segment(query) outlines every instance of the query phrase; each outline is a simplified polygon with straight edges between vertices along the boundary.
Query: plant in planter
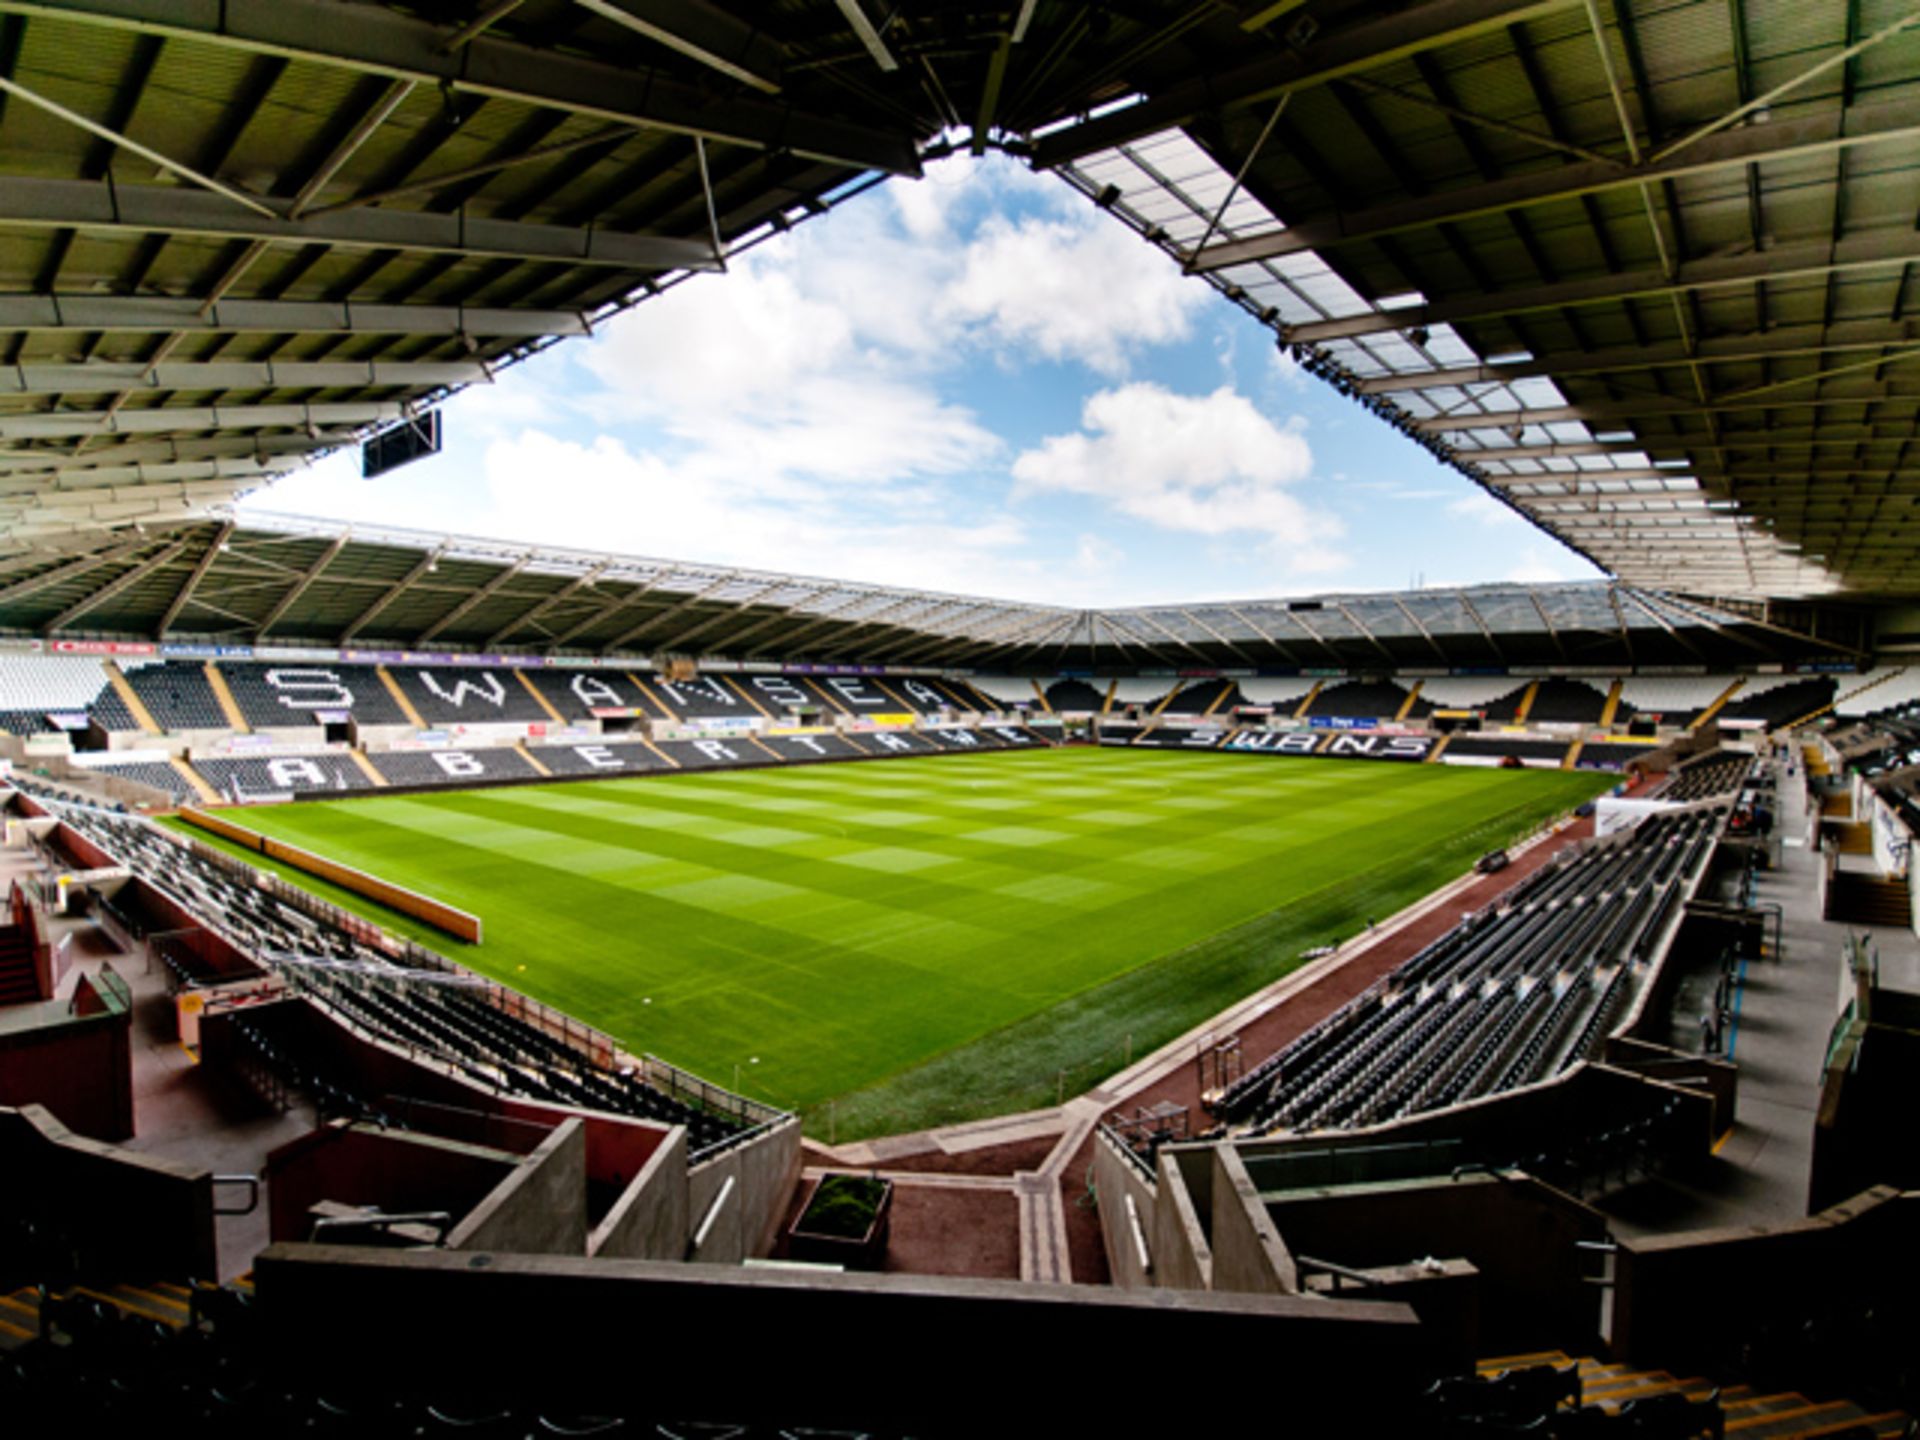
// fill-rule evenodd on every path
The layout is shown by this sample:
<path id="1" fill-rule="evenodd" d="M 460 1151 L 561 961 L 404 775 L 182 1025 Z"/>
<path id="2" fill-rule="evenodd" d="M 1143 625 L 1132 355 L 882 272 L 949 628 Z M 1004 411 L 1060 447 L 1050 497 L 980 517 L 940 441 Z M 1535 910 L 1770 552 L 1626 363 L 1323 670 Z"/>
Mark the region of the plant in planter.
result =
<path id="1" fill-rule="evenodd" d="M 796 1259 L 845 1265 L 849 1268 L 877 1270 L 883 1268 L 888 1237 L 893 1183 L 873 1176 L 833 1173 L 822 1176 L 802 1213 L 788 1230 L 788 1253 Z"/>

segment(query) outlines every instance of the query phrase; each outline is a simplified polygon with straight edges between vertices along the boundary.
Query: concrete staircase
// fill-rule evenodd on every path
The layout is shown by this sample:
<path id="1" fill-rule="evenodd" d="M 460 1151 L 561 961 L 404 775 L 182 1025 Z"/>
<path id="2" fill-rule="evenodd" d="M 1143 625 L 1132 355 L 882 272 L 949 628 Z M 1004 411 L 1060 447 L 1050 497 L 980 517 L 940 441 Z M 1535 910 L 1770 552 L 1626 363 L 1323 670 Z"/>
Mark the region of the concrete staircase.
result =
<path id="1" fill-rule="evenodd" d="M 1881 926 L 1909 927 L 1913 924 L 1912 901 L 1905 880 L 1888 880 L 1856 871 L 1840 870 L 1834 874 L 1828 888 L 1825 919 L 1837 922 Z"/>
<path id="2" fill-rule="evenodd" d="M 1819 1401 L 1798 1392 L 1763 1392 L 1746 1385 L 1719 1386 L 1702 1377 L 1677 1377 L 1665 1371 L 1584 1359 L 1576 1362 L 1562 1351 L 1548 1351 L 1481 1361 L 1475 1368 L 1483 1375 L 1540 1365 L 1579 1366 L 1583 1404 L 1614 1412 L 1630 1402 L 1677 1391 L 1696 1403 L 1716 1394 L 1725 1418 L 1725 1435 L 1743 1440 L 1809 1440 L 1861 1433 L 1888 1440 L 1908 1434 L 1909 1418 L 1903 1411 L 1873 1410 L 1845 1399 Z"/>

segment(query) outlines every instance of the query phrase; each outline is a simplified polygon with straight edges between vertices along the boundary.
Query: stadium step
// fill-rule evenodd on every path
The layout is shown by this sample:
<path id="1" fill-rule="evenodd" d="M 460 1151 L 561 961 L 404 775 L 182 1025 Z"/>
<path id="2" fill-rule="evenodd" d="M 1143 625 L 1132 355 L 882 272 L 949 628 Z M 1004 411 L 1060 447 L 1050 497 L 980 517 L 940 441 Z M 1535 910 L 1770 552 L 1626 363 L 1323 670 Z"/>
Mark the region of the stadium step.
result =
<path id="1" fill-rule="evenodd" d="M 388 788 L 390 783 L 372 763 L 363 750 L 352 749 L 347 752 L 350 759 L 360 771 L 364 774 L 371 784 L 378 788 Z"/>
<path id="2" fill-rule="evenodd" d="M 1417 702 L 1425 679 L 1416 679 L 1399 709 L 1394 717 L 1396 722 L 1404 722 Z"/>
<path id="3" fill-rule="evenodd" d="M 194 770 L 184 758 L 179 756 L 171 756 L 168 763 L 192 788 L 193 792 L 203 803 L 218 804 L 222 798 L 198 772 Z"/>
<path id="4" fill-rule="evenodd" d="M 1324 682 L 1320 680 L 1315 680 L 1310 690 L 1293 713 L 1291 718 L 1298 719 L 1306 718 L 1310 711 L 1311 707 L 1320 695 Z"/>
<path id="5" fill-rule="evenodd" d="M 1535 680 L 1530 683 L 1516 707 L 1514 717 L 1515 723 L 1524 724 L 1528 718 L 1539 691 L 1541 682 Z"/>
<path id="6" fill-rule="evenodd" d="M 754 710 L 772 722 L 779 719 L 745 686 L 736 678 L 730 675 L 722 675 L 716 678 L 735 692 Z"/>
<path id="7" fill-rule="evenodd" d="M 669 708 L 637 674 L 630 672 L 624 672 L 625 677 L 654 710 L 658 712 L 658 717 L 671 721 L 677 718 Z"/>
<path id="8" fill-rule="evenodd" d="M 1453 732 L 1448 732 L 1441 735 L 1437 743 L 1428 753 L 1426 757 L 1426 763 L 1435 763 L 1439 761 L 1447 748 L 1453 736 Z"/>
<path id="9" fill-rule="evenodd" d="M 410 724 L 419 729 L 430 728 L 385 665 L 378 665 L 376 669 L 376 674 Z"/>
<path id="10" fill-rule="evenodd" d="M 523 742 L 515 742 L 513 749 L 537 774 L 544 778 L 551 778 L 553 772 L 536 757 Z"/>
<path id="11" fill-rule="evenodd" d="M 1030 682 L 1038 702 L 1043 712 L 1050 714 L 1054 713 L 1043 688 L 1038 678 L 1033 678 Z"/>
<path id="12" fill-rule="evenodd" d="M 1624 682 L 1622 678 L 1616 677 L 1612 682 L 1601 716 L 1598 722 L 1599 726 L 1604 729 L 1613 726 L 1621 699 Z"/>
<path id="13" fill-rule="evenodd" d="M 162 730 L 117 663 L 109 659 L 102 662 L 104 671 L 111 685 L 143 731 L 152 734 L 160 734 Z"/>
<path id="14" fill-rule="evenodd" d="M 1855 822 L 1833 827 L 1833 833 L 1839 854 L 1871 854 L 1873 849 L 1871 824 Z"/>
<path id="15" fill-rule="evenodd" d="M 247 722 L 225 678 L 213 660 L 207 660 L 204 665 L 204 674 L 217 703 L 230 728 L 241 734 L 251 733 L 252 728 Z"/>
<path id="16" fill-rule="evenodd" d="M 1840 704 L 1872 690 L 1904 675 L 1908 667 L 1896 667 L 1843 694 L 1837 693 L 1832 701 L 1787 723 L 1783 728 L 1790 731 L 1835 711 Z M 1824 773 L 1826 771 L 1814 772 L 1809 766 L 1809 773 Z"/>
<path id="17" fill-rule="evenodd" d="M 1110 714 L 1117 694 L 1118 679 L 1110 681 L 1108 689 L 1102 703 L 1100 714 L 1105 715 Z"/>
<path id="18" fill-rule="evenodd" d="M 1577 768 L 1577 763 L 1585 742 L 1581 740 L 1575 740 L 1569 748 L 1562 760 L 1560 768 L 1564 770 L 1573 770 Z"/>
<path id="19" fill-rule="evenodd" d="M 1905 1436 L 1910 1417 L 1899 1411 L 1872 1411 L 1845 1399 L 1817 1401 L 1795 1391 L 1757 1393 L 1747 1384 L 1721 1386 L 1704 1377 L 1677 1378 L 1669 1372 L 1601 1361 L 1588 1357 L 1573 1359 L 1563 1351 L 1549 1350 L 1493 1357 L 1476 1362 L 1475 1372 L 1485 1379 L 1506 1371 L 1546 1366 L 1562 1369 L 1575 1364 L 1580 1372 L 1583 1403 L 1614 1412 L 1629 1403 L 1665 1393 L 1680 1393 L 1696 1403 L 1716 1395 L 1724 1416 L 1725 1433 L 1747 1440 L 1814 1440 L 1863 1426 L 1877 1437 Z"/>
<path id="20" fill-rule="evenodd" d="M 1833 921 L 1881 926 L 1907 927 L 1912 923 L 1912 902 L 1906 883 L 1844 871 L 1835 874 L 1828 888 L 1825 918 Z"/>
<path id="21" fill-rule="evenodd" d="M 1743 678 L 1735 678 L 1717 698 L 1697 714 L 1688 727 L 1689 731 L 1699 731 L 1711 721 L 1732 699 L 1745 683 Z"/>
<path id="22" fill-rule="evenodd" d="M 544 693 L 540 691 L 524 671 L 517 668 L 513 671 L 514 676 L 556 725 L 564 727 L 567 721 Z M 535 769 L 540 769 L 543 774 L 548 772 L 536 765 Z"/>

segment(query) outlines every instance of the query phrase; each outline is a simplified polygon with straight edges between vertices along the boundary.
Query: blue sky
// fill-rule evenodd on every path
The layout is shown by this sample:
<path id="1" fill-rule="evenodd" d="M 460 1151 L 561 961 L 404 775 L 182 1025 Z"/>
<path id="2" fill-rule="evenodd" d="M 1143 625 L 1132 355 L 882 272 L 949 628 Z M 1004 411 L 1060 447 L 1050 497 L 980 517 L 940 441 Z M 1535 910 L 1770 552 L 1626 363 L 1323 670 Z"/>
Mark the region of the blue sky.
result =
<path id="1" fill-rule="evenodd" d="M 936 162 L 923 181 L 891 182 L 734 260 L 729 275 L 698 277 L 614 320 L 594 340 L 563 343 L 447 404 L 443 454 L 365 483 L 354 455 L 336 456 L 249 498 L 241 513 L 271 511 L 1072 605 L 1098 606 L 1595 575 L 1589 565 L 1320 382 L 1293 371 L 1262 327 L 1058 181 L 999 157 Z"/>

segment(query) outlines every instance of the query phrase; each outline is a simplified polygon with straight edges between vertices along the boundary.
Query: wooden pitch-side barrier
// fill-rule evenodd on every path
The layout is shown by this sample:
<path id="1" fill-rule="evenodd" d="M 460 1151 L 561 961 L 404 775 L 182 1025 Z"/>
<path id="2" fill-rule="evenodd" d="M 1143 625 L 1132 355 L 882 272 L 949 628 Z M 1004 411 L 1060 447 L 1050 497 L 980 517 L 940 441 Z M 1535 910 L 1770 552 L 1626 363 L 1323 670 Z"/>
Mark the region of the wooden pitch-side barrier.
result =
<path id="1" fill-rule="evenodd" d="M 478 944 L 482 938 L 482 923 L 479 917 L 315 853 L 262 834 L 220 816 L 185 805 L 177 812 L 182 820 L 254 852 L 285 863 L 424 922 L 467 943 Z"/>

